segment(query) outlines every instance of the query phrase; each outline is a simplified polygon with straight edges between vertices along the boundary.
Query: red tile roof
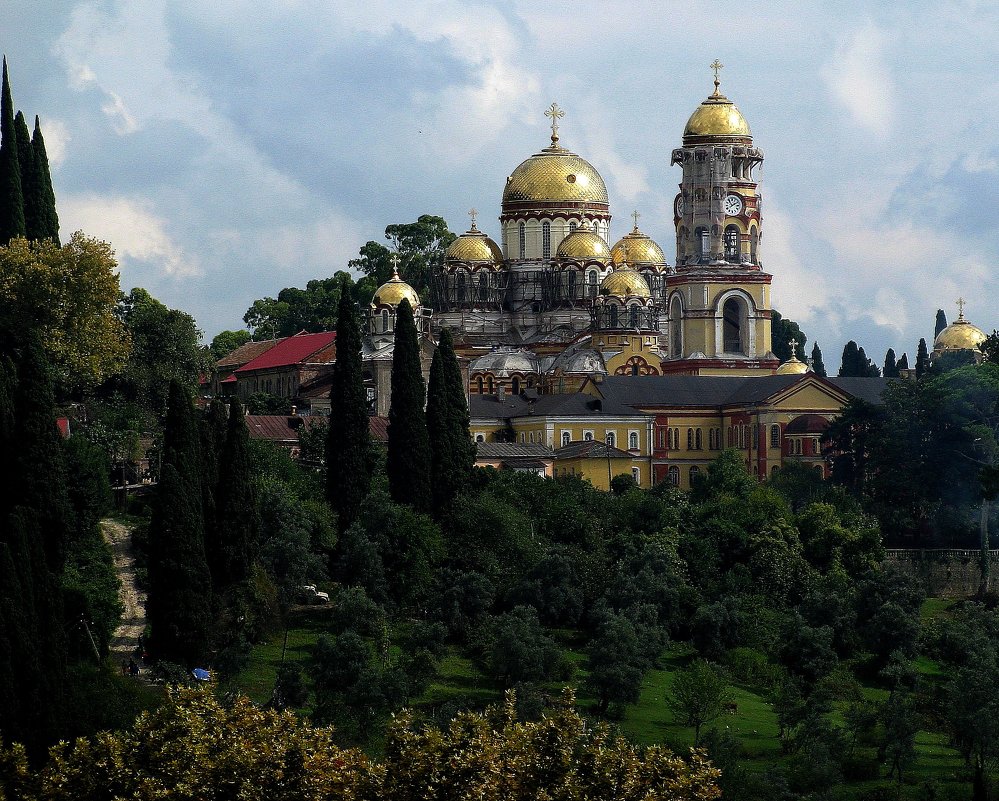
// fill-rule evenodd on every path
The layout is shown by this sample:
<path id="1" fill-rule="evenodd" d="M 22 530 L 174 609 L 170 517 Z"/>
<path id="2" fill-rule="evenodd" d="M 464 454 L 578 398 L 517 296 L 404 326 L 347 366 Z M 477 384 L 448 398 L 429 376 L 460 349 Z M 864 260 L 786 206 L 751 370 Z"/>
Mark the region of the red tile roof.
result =
<path id="1" fill-rule="evenodd" d="M 373 416 L 369 418 L 369 432 L 371 437 L 378 442 L 388 443 L 388 417 L 383 417 Z"/>
<path id="2" fill-rule="evenodd" d="M 269 369 L 294 365 L 307 361 L 309 357 L 332 344 L 335 340 L 336 332 L 321 332 L 312 334 L 302 333 L 281 340 L 267 351 L 238 368 L 234 372 L 241 373 L 264 369 Z"/>
<path id="3" fill-rule="evenodd" d="M 316 425 L 328 424 L 329 418 L 325 416 L 256 415 L 246 415 L 246 422 L 250 438 L 274 442 L 291 444 L 298 441 L 298 433 L 301 428 L 311 428 Z M 368 418 L 370 436 L 376 441 L 383 443 L 388 442 L 388 418 L 373 416 Z"/>
<path id="4" fill-rule="evenodd" d="M 240 346 L 216 362 L 216 368 L 238 367 L 243 365 L 265 353 L 276 345 L 280 340 L 270 339 L 272 340 L 256 341 L 248 342 Z"/>

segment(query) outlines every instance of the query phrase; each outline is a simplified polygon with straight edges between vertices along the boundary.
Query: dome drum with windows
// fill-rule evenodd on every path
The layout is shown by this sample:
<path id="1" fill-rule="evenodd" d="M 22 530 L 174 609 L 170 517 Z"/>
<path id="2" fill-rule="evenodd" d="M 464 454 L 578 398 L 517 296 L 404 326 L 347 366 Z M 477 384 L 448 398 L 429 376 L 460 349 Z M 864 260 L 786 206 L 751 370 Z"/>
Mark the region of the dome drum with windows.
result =
<path id="1" fill-rule="evenodd" d="M 461 263 L 487 265 L 493 267 L 498 267 L 502 265 L 503 259 L 502 251 L 493 239 L 477 228 L 475 216 L 477 212 L 471 210 L 472 221 L 470 229 L 455 239 L 448 247 L 445 253 L 445 263 L 450 264 Z"/>

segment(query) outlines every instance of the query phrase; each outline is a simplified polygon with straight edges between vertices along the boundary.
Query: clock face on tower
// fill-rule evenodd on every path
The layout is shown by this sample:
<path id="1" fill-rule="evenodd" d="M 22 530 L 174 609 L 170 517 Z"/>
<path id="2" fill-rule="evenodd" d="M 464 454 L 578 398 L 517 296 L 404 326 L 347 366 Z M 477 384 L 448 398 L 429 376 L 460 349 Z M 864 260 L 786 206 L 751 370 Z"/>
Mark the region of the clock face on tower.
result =
<path id="1" fill-rule="evenodd" d="M 742 212 L 744 205 L 742 198 L 736 194 L 728 194 L 725 198 L 723 204 L 723 209 L 726 215 L 731 216 L 738 216 Z"/>
<path id="2" fill-rule="evenodd" d="M 675 205 L 675 215 L 678 217 L 682 217 L 684 212 L 684 204 L 682 195 L 678 194 L 675 200 L 674 207 Z"/>

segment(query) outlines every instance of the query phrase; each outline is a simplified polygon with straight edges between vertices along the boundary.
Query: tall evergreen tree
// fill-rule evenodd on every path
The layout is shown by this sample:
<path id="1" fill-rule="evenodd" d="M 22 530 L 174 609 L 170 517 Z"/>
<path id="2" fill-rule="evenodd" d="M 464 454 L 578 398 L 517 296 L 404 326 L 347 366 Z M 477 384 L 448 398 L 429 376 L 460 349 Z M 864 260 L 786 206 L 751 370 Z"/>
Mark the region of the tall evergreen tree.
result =
<path id="1" fill-rule="evenodd" d="M 172 463 L 165 463 L 162 469 L 150 529 L 150 548 L 148 574 L 147 616 L 151 629 L 150 650 L 156 658 L 194 667 L 207 654 L 211 603 L 211 580 L 205 556 L 200 506 L 200 497 Z"/>
<path id="2" fill-rule="evenodd" d="M 347 281 L 342 280 L 337 311 L 336 340 L 337 355 L 333 370 L 330 397 L 331 410 L 326 451 L 327 478 L 326 495 L 332 507 L 337 512 L 340 531 L 345 530 L 356 518 L 362 502 L 368 493 L 371 474 L 370 438 L 367 405 L 362 373 L 360 327 Z"/>
<path id="3" fill-rule="evenodd" d="M 218 536 L 217 496 L 219 485 L 219 465 L 222 451 L 225 444 L 228 421 L 228 411 L 223 400 L 216 398 L 211 403 L 207 411 L 199 420 L 202 470 L 202 513 L 204 522 L 206 558 L 214 576 L 214 566 L 220 563 L 220 547 Z"/>
<path id="4" fill-rule="evenodd" d="M 36 114 L 32 143 L 32 191 L 37 200 L 37 207 L 33 209 L 34 220 L 33 239 L 49 239 L 59 245 L 59 223 L 55 197 L 45 145 L 38 116 Z"/>
<path id="5" fill-rule="evenodd" d="M 946 315 L 943 309 L 938 309 L 936 313 L 935 323 L 934 338 L 942 331 L 946 328 L 948 324 Z"/>
<path id="6" fill-rule="evenodd" d="M 917 379 L 922 377 L 929 368 L 929 356 L 925 339 L 921 338 L 918 345 L 915 369 Z"/>
<path id="7" fill-rule="evenodd" d="M 856 341 L 850 340 L 844 347 L 841 360 L 841 366 L 838 373 L 839 377 L 854 377 L 860 375 L 860 362 L 859 351 Z"/>
<path id="8" fill-rule="evenodd" d="M 817 342 L 813 344 L 813 348 L 811 353 L 812 369 L 815 374 L 822 377 L 827 377 L 827 372 L 823 360 L 821 350 Z"/>
<path id="9" fill-rule="evenodd" d="M 469 481 L 475 457 L 475 446 L 469 435 L 469 413 L 464 384 L 449 329 L 443 329 L 430 369 L 426 415 L 430 446 L 433 506 L 435 513 L 441 513 Z"/>
<path id="10" fill-rule="evenodd" d="M 202 486 L 203 474 L 200 452 L 200 438 L 189 394 L 178 381 L 171 381 L 164 432 L 163 465 L 150 527 L 150 547 L 147 614 L 152 630 L 151 649 L 158 658 L 189 664 L 199 661 L 207 651 L 211 598 L 211 581 L 205 553 Z"/>
<path id="11" fill-rule="evenodd" d="M 899 376 L 896 357 L 894 350 L 890 347 L 886 353 L 882 374 L 886 378 L 894 378 Z"/>
<path id="12" fill-rule="evenodd" d="M 425 386 L 421 368 L 419 341 L 412 308 L 405 298 L 397 308 L 395 339 L 391 380 L 391 398 L 389 414 L 387 468 L 390 494 L 396 502 L 410 505 L 418 511 L 429 511 L 431 504 L 430 469 L 430 448 L 424 408 Z"/>
<path id="13" fill-rule="evenodd" d="M 799 325 L 795 321 L 782 317 L 779 312 L 773 311 L 771 327 L 772 333 L 772 350 L 781 362 L 787 361 L 791 356 L 791 349 L 790 342 L 794 340 L 797 344 L 797 354 L 804 354 L 807 340 L 807 336 L 802 332 Z"/>
<path id="14" fill-rule="evenodd" d="M 903 353 L 896 363 L 896 374 L 901 375 L 901 370 L 909 370 L 909 365 L 907 355 L 906 353 Z"/>
<path id="15" fill-rule="evenodd" d="M 858 348 L 857 373 L 860 377 L 880 377 L 880 370 L 867 355 L 863 347 Z"/>
<path id="16" fill-rule="evenodd" d="M 26 235 L 24 205 L 17 146 L 17 140 L 12 99 L 8 75 L 7 63 L 4 56 L 2 72 L 2 88 L 0 88 L 0 245 L 5 245 L 14 237 Z"/>
<path id="17" fill-rule="evenodd" d="M 215 587 L 227 587 L 249 578 L 256 549 L 258 530 L 257 508 L 249 452 L 249 436 L 242 405 L 234 398 L 231 402 L 225 442 L 219 462 L 219 479 L 217 497 L 217 533 L 219 548 L 217 564 L 211 566 Z"/>
<path id="18" fill-rule="evenodd" d="M 18 111 L 15 116 L 14 123 L 18 156 L 18 163 L 22 185 L 22 195 L 24 194 L 26 181 L 30 172 L 32 156 L 31 136 L 27 126 L 25 118 L 22 112 Z M 27 209 L 25 213 L 27 218 Z"/>

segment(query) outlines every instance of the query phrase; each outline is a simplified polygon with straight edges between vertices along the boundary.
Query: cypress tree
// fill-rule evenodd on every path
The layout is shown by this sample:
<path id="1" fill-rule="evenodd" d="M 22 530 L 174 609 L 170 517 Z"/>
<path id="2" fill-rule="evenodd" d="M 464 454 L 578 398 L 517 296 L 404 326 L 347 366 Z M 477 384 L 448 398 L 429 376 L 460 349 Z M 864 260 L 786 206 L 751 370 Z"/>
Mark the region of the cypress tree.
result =
<path id="1" fill-rule="evenodd" d="M 35 239 L 51 239 L 57 246 L 59 242 L 59 223 L 56 202 L 46 150 L 38 116 L 36 114 L 32 145 L 32 179 L 33 195 L 37 200 L 37 208 L 33 210 L 35 217 Z"/>
<path id="2" fill-rule="evenodd" d="M 922 377 L 928 369 L 930 362 L 925 339 L 921 338 L 919 341 L 915 366 L 915 371 L 917 379 Z"/>
<path id="3" fill-rule="evenodd" d="M 190 397 L 179 382 L 171 381 L 164 432 L 163 465 L 150 527 L 150 547 L 147 614 L 152 629 L 151 650 L 159 658 L 192 665 L 203 657 L 207 650 L 211 600 L 211 581 L 205 553 L 202 484 L 204 478 L 200 452 L 200 439 Z"/>
<path id="4" fill-rule="evenodd" d="M 822 352 L 817 342 L 813 344 L 813 348 L 811 353 L 812 369 L 815 374 L 822 377 L 826 377 L 827 374 L 822 357 Z"/>
<path id="5" fill-rule="evenodd" d="M 854 377 L 860 375 L 859 366 L 859 351 L 856 341 L 850 340 L 844 347 L 841 360 L 841 366 L 838 373 L 839 377 Z"/>
<path id="6" fill-rule="evenodd" d="M 433 507 L 436 513 L 441 513 L 469 481 L 475 457 L 475 447 L 469 435 L 469 414 L 462 376 L 454 350 L 450 331 L 444 328 L 431 363 L 426 414 L 430 446 Z"/>
<path id="7" fill-rule="evenodd" d="M 217 532 L 219 548 L 217 563 L 211 566 L 215 587 L 227 587 L 249 578 L 256 548 L 258 530 L 257 509 L 249 455 L 249 435 L 241 404 L 235 399 L 231 400 L 226 437 L 219 464 L 219 480 L 217 498 L 218 517 Z"/>
<path id="8" fill-rule="evenodd" d="M 32 159 L 31 137 L 23 113 L 19 110 L 15 116 L 14 121 L 19 167 L 22 186 L 22 196 L 26 195 L 26 182 L 30 174 Z M 25 212 L 27 224 L 27 208 Z"/>
<path id="9" fill-rule="evenodd" d="M 333 370 L 330 397 L 330 422 L 326 447 L 327 485 L 325 495 L 338 516 L 339 527 L 342 532 L 356 519 L 362 502 L 368 493 L 371 475 L 370 438 L 367 405 L 362 372 L 360 328 L 347 281 L 343 280 L 340 285 L 336 331 L 336 359 Z"/>
<path id="10" fill-rule="evenodd" d="M 206 557 L 214 575 L 214 566 L 220 563 L 220 547 L 218 539 L 218 530 L 217 497 L 219 486 L 219 464 L 221 453 L 225 444 L 228 414 L 224 401 L 214 398 L 205 414 L 199 421 L 202 468 L 202 512 L 204 524 Z"/>
<path id="11" fill-rule="evenodd" d="M 4 56 L 2 71 L 2 88 L 0 88 L 0 245 L 6 245 L 12 238 L 25 235 L 24 205 L 17 148 L 17 138 L 14 120 L 13 103 L 11 94 L 6 60 Z"/>
<path id="12" fill-rule="evenodd" d="M 200 498 L 172 463 L 165 463 L 161 473 L 153 515 L 150 526 L 150 548 L 148 574 L 147 616 L 151 629 L 150 650 L 156 658 L 179 663 L 192 668 L 207 654 L 211 603 L 211 583 L 205 555 L 200 512 Z"/>
<path id="13" fill-rule="evenodd" d="M 938 309 L 936 313 L 934 336 L 934 339 L 942 331 L 946 328 L 948 324 L 945 312 L 941 309 Z"/>
<path id="14" fill-rule="evenodd" d="M 418 511 L 429 511 L 431 503 L 430 470 L 430 448 L 424 408 L 425 386 L 422 374 L 418 336 L 411 306 L 405 298 L 397 308 L 395 339 L 391 380 L 391 398 L 389 414 L 387 468 L 390 494 L 396 502 L 410 505 Z"/>
<path id="15" fill-rule="evenodd" d="M 900 376 L 902 370 L 909 370 L 909 365 L 907 355 L 906 353 L 903 353 L 896 363 L 896 371 Z"/>
<path id="16" fill-rule="evenodd" d="M 894 378 L 899 376 L 896 357 L 894 350 L 889 348 L 885 356 L 884 366 L 881 374 L 886 378 Z"/>
<path id="17" fill-rule="evenodd" d="M 861 377 L 879 377 L 881 373 L 879 369 L 866 354 L 865 349 L 861 346 L 858 350 L 857 375 Z"/>

